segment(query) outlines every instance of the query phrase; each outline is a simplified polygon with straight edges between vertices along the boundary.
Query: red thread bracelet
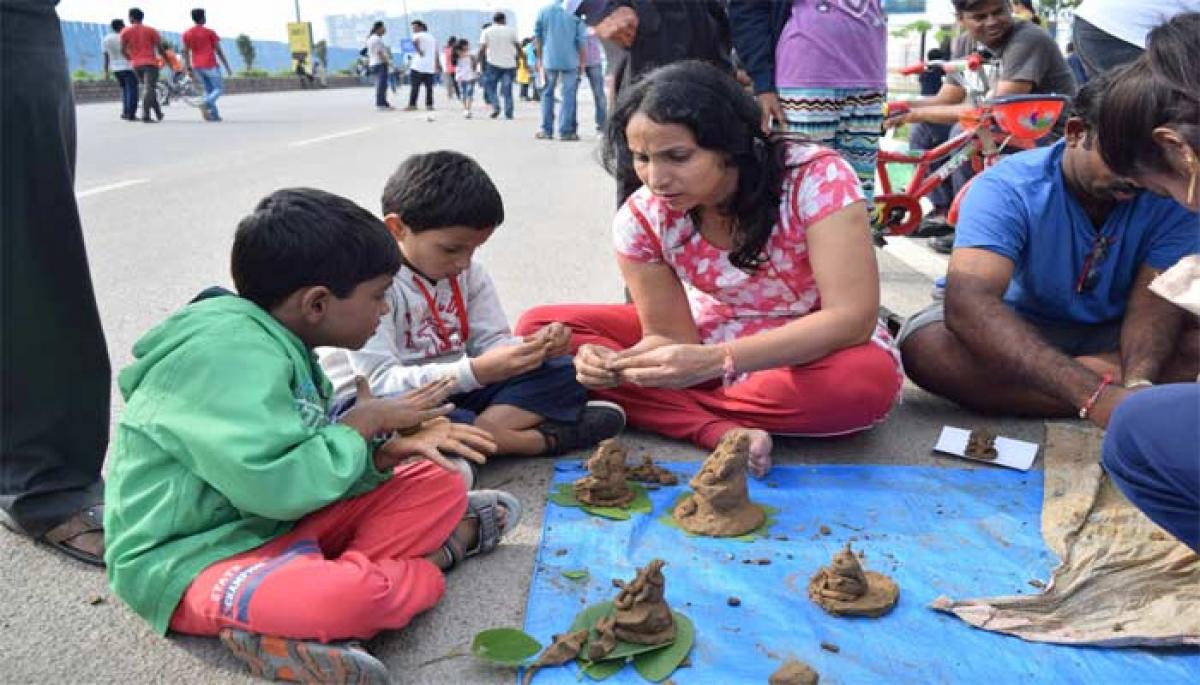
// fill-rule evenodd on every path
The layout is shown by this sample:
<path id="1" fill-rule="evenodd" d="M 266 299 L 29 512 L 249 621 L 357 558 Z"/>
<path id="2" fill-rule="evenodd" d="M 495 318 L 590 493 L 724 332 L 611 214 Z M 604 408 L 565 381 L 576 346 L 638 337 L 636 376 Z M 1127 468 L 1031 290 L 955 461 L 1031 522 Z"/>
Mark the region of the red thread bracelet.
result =
<path id="1" fill-rule="evenodd" d="M 1112 383 L 1113 375 L 1111 372 L 1106 372 L 1102 377 L 1100 384 L 1084 405 L 1079 411 L 1078 415 L 1080 419 L 1086 419 L 1106 387 Z"/>

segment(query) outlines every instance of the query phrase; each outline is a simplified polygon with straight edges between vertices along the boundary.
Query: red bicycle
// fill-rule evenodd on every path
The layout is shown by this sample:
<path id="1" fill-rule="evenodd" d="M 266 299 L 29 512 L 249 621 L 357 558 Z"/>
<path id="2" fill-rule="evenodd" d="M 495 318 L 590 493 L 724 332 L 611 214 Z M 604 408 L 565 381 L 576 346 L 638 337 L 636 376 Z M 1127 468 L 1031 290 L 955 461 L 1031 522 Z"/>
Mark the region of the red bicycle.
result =
<path id="1" fill-rule="evenodd" d="M 982 86 L 968 89 L 979 97 L 980 104 L 959 119 L 962 132 L 933 149 L 911 153 L 902 153 L 880 150 L 877 159 L 878 192 L 874 197 L 876 208 L 873 230 L 877 244 L 884 245 L 884 236 L 902 236 L 911 234 L 919 225 L 923 216 L 920 200 L 945 181 L 964 163 L 969 161 L 976 174 L 999 161 L 1001 153 L 1011 147 L 1026 149 L 1036 147 L 1036 141 L 1049 133 L 1061 114 L 1067 101 L 1065 96 L 1049 94 L 1003 96 L 986 100 L 980 96 L 988 90 L 985 66 L 991 64 L 976 53 L 965 59 L 914 64 L 901 70 L 905 74 L 919 73 L 932 66 L 940 66 L 947 72 L 976 72 Z M 904 164 L 916 166 L 914 172 L 906 187 L 898 191 L 892 187 L 888 164 Z M 957 217 L 959 204 L 968 187 L 964 186 L 955 196 L 947 220 L 953 226 Z M 907 102 L 890 102 L 885 116 L 894 116 L 911 111 Z M 940 167 L 932 171 L 930 166 L 944 160 Z"/>

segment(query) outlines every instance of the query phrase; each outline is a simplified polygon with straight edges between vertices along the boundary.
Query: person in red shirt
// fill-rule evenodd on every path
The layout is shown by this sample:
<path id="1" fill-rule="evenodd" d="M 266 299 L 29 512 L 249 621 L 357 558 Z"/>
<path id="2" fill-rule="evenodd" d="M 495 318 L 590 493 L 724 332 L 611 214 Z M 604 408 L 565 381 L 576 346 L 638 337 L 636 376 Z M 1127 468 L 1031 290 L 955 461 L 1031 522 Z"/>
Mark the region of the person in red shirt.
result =
<path id="1" fill-rule="evenodd" d="M 155 88 L 159 75 L 158 58 L 162 52 L 160 35 L 157 30 L 143 24 L 144 12 L 136 7 L 129 10 L 130 25 L 123 29 L 121 35 L 122 50 L 129 60 L 143 87 L 143 104 L 142 122 L 151 123 L 163 120 L 163 114 L 156 96 Z M 151 119 L 150 112 L 154 111 L 155 119 Z"/>
<path id="2" fill-rule="evenodd" d="M 202 80 L 206 94 L 201 109 L 206 121 L 222 121 L 216 106 L 217 100 L 223 92 L 222 74 L 218 66 L 217 57 L 224 66 L 227 75 L 232 75 L 232 71 L 220 44 L 220 40 L 216 32 L 206 27 L 206 14 L 203 8 L 192 9 L 191 16 L 195 25 L 183 34 L 184 60 L 188 71 Z"/>

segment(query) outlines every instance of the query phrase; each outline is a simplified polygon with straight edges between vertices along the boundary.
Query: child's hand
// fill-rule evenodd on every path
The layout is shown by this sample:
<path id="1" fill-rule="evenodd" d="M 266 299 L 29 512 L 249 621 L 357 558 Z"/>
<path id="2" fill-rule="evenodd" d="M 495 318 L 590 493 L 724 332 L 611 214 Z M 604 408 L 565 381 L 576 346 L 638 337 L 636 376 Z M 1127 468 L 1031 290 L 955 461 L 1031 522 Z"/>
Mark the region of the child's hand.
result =
<path id="1" fill-rule="evenodd" d="M 471 360 L 472 369 L 478 382 L 485 386 L 511 378 L 538 368 L 546 359 L 547 343 L 539 339 L 534 339 L 510 346 L 494 348 Z"/>
<path id="2" fill-rule="evenodd" d="M 569 354 L 572 331 L 568 326 L 559 322 L 553 322 L 525 337 L 525 342 L 540 341 L 547 345 L 546 357 L 552 357 L 563 356 Z"/>
<path id="3" fill-rule="evenodd" d="M 427 459 L 448 470 L 456 470 L 448 456 L 459 456 L 480 464 L 486 463 L 487 455 L 493 454 L 497 447 L 491 435 L 484 430 L 468 424 L 453 423 L 443 417 L 424 422 L 418 431 L 409 435 L 395 437 L 376 449 L 374 456 L 375 468 L 380 471 L 389 471 L 403 461 L 418 458 Z"/>
<path id="4" fill-rule="evenodd" d="M 399 398 L 374 398 L 365 378 L 359 376 L 355 378 L 357 397 L 355 406 L 342 417 L 341 422 L 355 429 L 367 442 L 379 435 L 401 430 L 412 429 L 431 419 L 444 416 L 454 410 L 454 405 L 445 402 L 455 384 L 453 379 L 444 378 L 430 383 Z"/>

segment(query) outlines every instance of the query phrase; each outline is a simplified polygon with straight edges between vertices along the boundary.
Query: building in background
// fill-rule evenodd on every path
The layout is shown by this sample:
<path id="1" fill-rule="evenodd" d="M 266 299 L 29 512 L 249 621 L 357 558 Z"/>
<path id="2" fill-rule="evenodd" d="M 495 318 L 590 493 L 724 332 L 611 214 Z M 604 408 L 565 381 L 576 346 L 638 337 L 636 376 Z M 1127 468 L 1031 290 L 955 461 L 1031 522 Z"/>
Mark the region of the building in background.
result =
<path id="1" fill-rule="evenodd" d="M 435 10 L 382 17 L 377 13 L 327 15 L 325 19 L 327 29 L 328 43 L 331 47 L 361 49 L 374 21 L 382 19 L 387 29 L 386 42 L 394 47 L 400 45 L 400 39 L 410 37 L 409 28 L 410 18 L 424 21 L 433 35 L 443 44 L 450 36 L 465 37 L 474 47 L 477 42 L 483 25 L 491 22 L 496 10 L 479 10 L 462 9 L 458 10 Z M 510 25 L 516 26 L 516 15 L 512 10 L 503 9 Z"/>

